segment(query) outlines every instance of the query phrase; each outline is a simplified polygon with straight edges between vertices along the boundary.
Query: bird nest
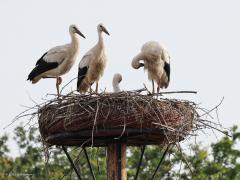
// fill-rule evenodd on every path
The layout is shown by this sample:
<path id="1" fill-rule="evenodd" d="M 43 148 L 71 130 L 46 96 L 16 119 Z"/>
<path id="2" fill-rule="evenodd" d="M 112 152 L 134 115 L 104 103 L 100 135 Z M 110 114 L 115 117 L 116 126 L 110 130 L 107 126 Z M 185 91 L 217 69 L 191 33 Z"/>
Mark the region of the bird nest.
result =
<path id="1" fill-rule="evenodd" d="M 132 92 L 108 93 L 104 93 L 97 95 L 81 95 L 72 93 L 72 94 L 63 96 L 48 103 L 41 107 L 38 112 L 39 118 L 39 128 L 44 141 L 51 145 L 98 146 L 105 146 L 110 143 L 120 142 L 125 143 L 128 145 L 138 145 L 163 144 L 177 142 L 182 140 L 191 133 L 194 121 L 197 117 L 197 113 L 195 110 L 195 104 L 191 102 L 178 100 L 157 98 L 148 95 L 144 95 L 137 91 L 130 91 Z"/>

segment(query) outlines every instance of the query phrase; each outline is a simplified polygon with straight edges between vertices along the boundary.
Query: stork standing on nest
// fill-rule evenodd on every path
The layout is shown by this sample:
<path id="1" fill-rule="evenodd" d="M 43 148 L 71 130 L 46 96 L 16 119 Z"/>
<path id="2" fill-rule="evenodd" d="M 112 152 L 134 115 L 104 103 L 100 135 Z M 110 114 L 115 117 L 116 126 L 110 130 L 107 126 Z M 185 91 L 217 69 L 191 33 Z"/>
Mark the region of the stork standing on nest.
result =
<path id="1" fill-rule="evenodd" d="M 36 62 L 36 66 L 35 67 L 28 76 L 28 80 L 29 80 L 34 84 L 38 82 L 41 78 L 56 78 L 56 86 L 58 95 L 59 97 L 59 85 L 61 84 L 62 80 L 60 76 L 66 73 L 70 70 L 74 63 L 77 57 L 79 50 L 79 39 L 78 35 L 82 36 L 84 39 L 85 37 L 80 31 L 76 25 L 72 25 L 69 27 L 69 31 L 71 38 L 71 43 L 69 44 L 54 47 L 42 55 L 42 57 Z"/>
<path id="2" fill-rule="evenodd" d="M 116 74 L 115 73 L 112 81 L 113 91 L 115 93 L 117 93 L 121 91 L 119 85 L 122 80 L 122 78 L 121 74 L 117 73 Z"/>
<path id="3" fill-rule="evenodd" d="M 148 72 L 148 76 L 149 80 L 152 80 L 152 92 L 154 95 L 154 80 L 157 84 L 157 93 L 159 93 L 161 87 L 162 88 L 167 88 L 169 84 L 170 78 L 170 57 L 166 49 L 161 46 L 158 42 L 153 41 L 149 41 L 144 44 L 141 49 L 141 52 L 134 57 L 132 61 L 132 67 L 135 69 L 139 69 L 140 67 L 144 67 Z M 142 64 L 141 60 L 142 61 L 144 62 Z"/>
<path id="4" fill-rule="evenodd" d="M 96 91 L 94 92 L 98 93 L 98 82 L 100 78 L 103 74 L 104 70 L 105 69 L 107 60 L 105 50 L 103 38 L 103 32 L 104 32 L 108 35 L 110 34 L 109 33 L 102 23 L 97 26 L 98 37 L 98 41 L 97 44 L 86 53 L 81 60 L 79 64 L 78 74 L 77 89 L 80 93 L 86 93 L 89 88 L 91 92 L 91 86 L 95 81 L 96 83 Z"/>

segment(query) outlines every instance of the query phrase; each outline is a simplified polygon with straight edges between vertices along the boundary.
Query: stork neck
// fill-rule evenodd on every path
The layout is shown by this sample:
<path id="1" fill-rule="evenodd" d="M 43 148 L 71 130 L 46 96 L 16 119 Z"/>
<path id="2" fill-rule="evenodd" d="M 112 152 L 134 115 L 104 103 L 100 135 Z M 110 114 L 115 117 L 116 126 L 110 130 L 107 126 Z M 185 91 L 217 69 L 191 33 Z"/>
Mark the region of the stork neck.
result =
<path id="1" fill-rule="evenodd" d="M 113 91 L 116 92 L 120 92 L 120 90 L 119 83 L 115 82 L 113 82 Z"/>
<path id="2" fill-rule="evenodd" d="M 103 33 L 100 31 L 98 31 L 98 35 L 99 39 L 98 38 L 98 43 L 100 46 L 104 46 L 103 37 Z"/>
<path id="3" fill-rule="evenodd" d="M 71 37 L 71 43 L 72 49 L 74 52 L 78 51 L 79 47 L 79 38 L 77 34 L 72 34 Z"/>

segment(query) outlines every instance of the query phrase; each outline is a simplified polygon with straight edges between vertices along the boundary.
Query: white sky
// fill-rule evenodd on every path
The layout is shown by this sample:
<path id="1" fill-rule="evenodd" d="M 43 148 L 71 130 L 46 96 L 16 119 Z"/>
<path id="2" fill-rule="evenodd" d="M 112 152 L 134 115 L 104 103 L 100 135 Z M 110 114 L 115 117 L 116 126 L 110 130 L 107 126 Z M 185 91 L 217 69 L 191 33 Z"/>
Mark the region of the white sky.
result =
<path id="1" fill-rule="evenodd" d="M 0 5 L 0 17 L 1 27 L 0 31 L 1 69 L 0 73 L 1 93 L 0 109 L 1 113 L 0 124 L 1 133 L 11 133 L 14 126 L 3 130 L 6 125 L 10 123 L 13 117 L 24 109 L 20 104 L 31 106 L 33 104 L 28 96 L 30 96 L 39 103 L 46 93 L 56 93 L 55 80 L 41 80 L 38 84 L 34 85 L 26 81 L 27 76 L 34 66 L 36 61 L 45 51 L 54 46 L 68 43 L 70 39 L 68 31 L 69 24 L 76 23 L 87 39 L 81 39 L 81 46 L 79 58 L 70 72 L 63 77 L 63 84 L 77 76 L 77 66 L 83 54 L 96 43 L 97 39 L 96 27 L 99 22 L 104 23 L 111 35 L 105 37 L 108 59 L 108 65 L 103 78 L 100 82 L 100 88 L 111 90 L 112 75 L 116 72 L 122 73 L 123 77 L 121 88 L 127 90 L 142 88 L 142 84 L 146 83 L 150 87 L 151 83 L 147 79 L 147 74 L 142 71 L 133 70 L 130 66 L 131 59 L 140 49 L 143 43 L 149 40 L 156 40 L 165 45 L 171 54 L 171 81 L 168 90 L 198 90 L 198 95 L 174 95 L 175 98 L 184 98 L 200 103 L 207 108 L 215 106 L 224 95 L 225 99 L 220 109 L 220 119 L 224 126 L 229 127 L 238 123 L 239 97 L 240 87 L 239 83 L 240 37 L 240 1 L 235 0 L 201 0 L 197 1 L 189 0 L 171 0 L 167 1 L 159 0 L 147 0 L 143 1 L 131 0 L 113 1 L 109 0 L 93 1 L 67 0 L 69 1 L 49 0 L 34 1 L 30 0 L 1 0 Z M 205 136 L 201 136 L 202 140 L 209 139 Z M 76 81 L 71 86 L 76 89 Z"/>

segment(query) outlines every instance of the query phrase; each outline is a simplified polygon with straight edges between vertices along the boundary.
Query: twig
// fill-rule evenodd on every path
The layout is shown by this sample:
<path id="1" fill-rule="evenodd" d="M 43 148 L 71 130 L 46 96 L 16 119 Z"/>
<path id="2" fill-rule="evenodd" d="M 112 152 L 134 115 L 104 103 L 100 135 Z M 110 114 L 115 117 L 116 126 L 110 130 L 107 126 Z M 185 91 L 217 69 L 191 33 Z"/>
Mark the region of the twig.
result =
<path id="1" fill-rule="evenodd" d="M 207 114 L 211 114 L 210 113 L 221 105 L 224 99 L 224 97 L 223 97 L 220 102 L 219 104 L 218 104 L 214 107 L 204 114 L 200 115 L 203 116 Z"/>
<path id="2" fill-rule="evenodd" d="M 189 94 L 187 93 L 193 94 L 197 94 L 197 91 L 165 91 L 167 92 L 163 92 L 152 94 L 155 95 L 168 94 L 173 94 L 180 93 Z"/>
<path id="3" fill-rule="evenodd" d="M 68 82 L 68 83 L 63 86 L 60 92 L 60 95 L 64 89 L 65 88 L 73 81 L 78 78 L 76 77 L 72 79 Z"/>
<path id="4" fill-rule="evenodd" d="M 96 123 L 98 113 L 99 109 L 99 105 L 97 100 L 97 107 L 95 115 L 94 122 L 92 130 L 92 147 L 93 145 L 93 136 Z"/>

